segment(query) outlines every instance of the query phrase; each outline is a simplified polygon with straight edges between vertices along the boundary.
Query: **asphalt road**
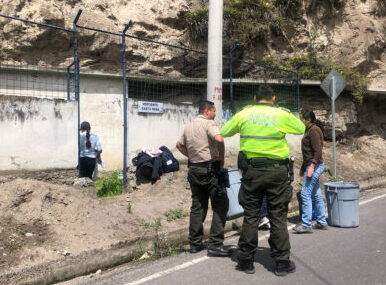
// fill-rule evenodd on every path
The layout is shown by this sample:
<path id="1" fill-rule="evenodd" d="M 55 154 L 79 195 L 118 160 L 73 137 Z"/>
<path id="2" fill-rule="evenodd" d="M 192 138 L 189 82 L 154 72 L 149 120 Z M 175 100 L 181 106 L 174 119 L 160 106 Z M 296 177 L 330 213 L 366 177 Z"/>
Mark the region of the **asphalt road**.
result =
<path id="1" fill-rule="evenodd" d="M 98 285 L 103 284 L 125 285 L 152 284 L 166 285 L 177 284 L 308 284 L 386 284 L 386 190 L 369 194 L 360 199 L 360 226 L 356 228 L 345 228 L 331 227 L 326 231 L 315 230 L 312 234 L 295 235 L 290 232 L 292 260 L 297 264 L 297 272 L 283 277 L 277 277 L 273 274 L 274 264 L 269 255 L 269 247 L 267 242 L 268 232 L 260 232 L 259 248 L 255 258 L 256 273 L 252 275 L 246 274 L 235 270 L 236 262 L 230 258 L 221 258 L 207 257 L 205 252 L 194 254 L 184 253 L 179 255 L 145 263 L 126 265 L 102 273 L 97 275 L 80 277 L 63 283 L 63 285 L 88 284 Z M 226 244 L 237 244 L 238 237 L 231 237 L 226 240 Z"/>

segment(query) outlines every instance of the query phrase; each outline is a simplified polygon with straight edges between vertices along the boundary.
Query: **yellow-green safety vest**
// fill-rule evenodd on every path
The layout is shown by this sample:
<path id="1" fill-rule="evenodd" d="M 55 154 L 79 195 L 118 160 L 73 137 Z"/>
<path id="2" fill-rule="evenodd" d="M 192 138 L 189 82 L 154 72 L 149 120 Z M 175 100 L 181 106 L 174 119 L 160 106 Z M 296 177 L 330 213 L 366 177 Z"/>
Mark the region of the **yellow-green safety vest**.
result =
<path id="1" fill-rule="evenodd" d="M 301 121 L 288 111 L 282 109 L 268 104 L 258 104 L 246 107 L 235 115 L 228 121 L 224 125 L 221 129 L 221 133 L 223 137 L 229 137 L 240 132 L 240 149 L 245 153 L 248 158 L 255 157 L 262 157 L 278 159 L 284 159 L 288 157 L 289 153 L 289 147 L 285 137 L 286 134 L 293 134 L 300 135 L 305 133 L 305 126 Z"/>

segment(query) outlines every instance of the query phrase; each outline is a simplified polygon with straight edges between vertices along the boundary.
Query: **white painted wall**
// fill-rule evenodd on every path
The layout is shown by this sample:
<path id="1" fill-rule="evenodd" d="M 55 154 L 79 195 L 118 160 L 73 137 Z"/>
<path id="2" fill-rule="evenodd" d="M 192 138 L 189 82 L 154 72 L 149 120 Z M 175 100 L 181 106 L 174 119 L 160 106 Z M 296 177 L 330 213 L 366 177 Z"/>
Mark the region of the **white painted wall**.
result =
<path id="1" fill-rule="evenodd" d="M 62 100 L 53 100 L 33 98 L 14 97 L 14 98 L 1 97 L 0 112 L 0 170 L 34 169 L 63 168 L 75 167 L 77 163 L 76 109 L 76 102 L 66 102 Z"/>
<path id="2" fill-rule="evenodd" d="M 88 76 L 81 76 L 80 81 L 80 121 L 89 121 L 91 125 L 91 131 L 99 137 L 102 147 L 102 157 L 108 170 L 114 170 L 122 168 L 123 164 L 123 107 L 122 82 L 119 77 L 113 78 L 108 78 Z"/>
<path id="3" fill-rule="evenodd" d="M 13 85 L 11 96 L 2 96 L 0 104 L 0 170 L 64 168 L 74 168 L 77 163 L 77 101 L 70 101 L 33 98 L 34 91 L 29 89 L 27 93 L 18 93 Z M 120 76 L 80 75 L 80 97 L 81 121 L 85 120 L 90 121 L 92 132 L 99 136 L 103 150 L 102 157 L 106 164 L 108 170 L 121 169 L 123 164 L 123 113 L 122 82 Z M 143 149 L 153 149 L 165 145 L 180 159 L 184 157 L 175 149 L 175 144 L 185 127 L 197 114 L 198 109 L 190 105 L 178 105 L 170 103 L 164 103 L 164 114 L 148 114 L 138 113 L 137 100 L 128 99 L 128 162 Z M 237 155 L 239 148 L 239 135 L 229 138 L 225 138 L 225 143 L 227 155 Z M 48 90 L 58 84 L 49 73 L 44 80 L 44 75 L 39 75 L 39 81 L 49 84 L 44 88 Z M 300 149 L 300 138 L 296 136 L 288 136 L 288 140 L 292 150 L 299 153 Z M 0 85 L 1 94 L 9 93 L 5 85 Z M 26 79 L 19 74 L 19 80 Z M 14 96 L 22 94 L 30 97 Z M 33 88 L 41 88 L 37 85 Z M 61 96 L 66 97 L 64 92 Z"/>

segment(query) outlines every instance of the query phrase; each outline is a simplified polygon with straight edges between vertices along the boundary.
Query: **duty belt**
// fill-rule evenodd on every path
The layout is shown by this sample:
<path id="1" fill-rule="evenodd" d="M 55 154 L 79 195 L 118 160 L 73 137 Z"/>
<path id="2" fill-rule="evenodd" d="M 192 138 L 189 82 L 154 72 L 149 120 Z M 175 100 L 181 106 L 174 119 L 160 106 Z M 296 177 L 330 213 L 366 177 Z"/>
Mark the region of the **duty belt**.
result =
<path id="1" fill-rule="evenodd" d="M 211 161 L 201 162 L 197 163 L 193 163 L 189 161 L 188 162 L 188 167 L 192 166 L 199 167 L 207 168 L 211 163 Z"/>
<path id="2" fill-rule="evenodd" d="M 250 165 L 254 167 L 255 168 L 271 166 L 278 165 L 288 165 L 289 163 L 289 159 L 275 159 L 269 158 L 258 157 L 254 158 L 249 158 L 247 159 L 248 165 Z"/>

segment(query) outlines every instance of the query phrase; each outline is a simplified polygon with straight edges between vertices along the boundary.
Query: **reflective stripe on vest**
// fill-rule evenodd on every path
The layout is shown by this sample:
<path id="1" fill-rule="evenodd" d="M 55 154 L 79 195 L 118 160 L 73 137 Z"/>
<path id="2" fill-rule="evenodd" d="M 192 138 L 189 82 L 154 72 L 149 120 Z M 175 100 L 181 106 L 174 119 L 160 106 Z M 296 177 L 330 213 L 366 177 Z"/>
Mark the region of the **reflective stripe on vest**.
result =
<path id="1" fill-rule="evenodd" d="M 280 137 L 276 137 L 262 136 L 253 136 L 241 135 L 240 138 L 253 139 L 274 140 L 281 140 L 285 138 L 285 136 Z"/>

